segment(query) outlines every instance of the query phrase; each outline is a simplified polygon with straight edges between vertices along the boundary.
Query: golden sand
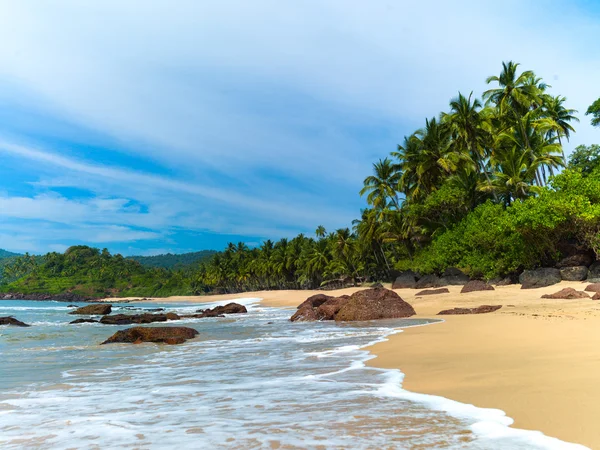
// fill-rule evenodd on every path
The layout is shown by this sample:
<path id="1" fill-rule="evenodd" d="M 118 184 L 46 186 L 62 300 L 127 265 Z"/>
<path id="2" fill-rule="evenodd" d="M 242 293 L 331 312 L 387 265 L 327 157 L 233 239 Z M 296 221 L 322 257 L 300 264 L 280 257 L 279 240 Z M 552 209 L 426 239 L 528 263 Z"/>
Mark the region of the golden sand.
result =
<path id="1" fill-rule="evenodd" d="M 460 294 L 460 287 L 449 287 L 450 293 L 415 298 L 417 290 L 401 289 L 395 291 L 413 306 L 419 318 L 434 318 L 440 310 L 456 307 L 472 307 L 484 304 L 502 304 L 502 309 L 490 314 L 459 316 L 444 316 L 445 322 L 424 327 L 409 328 L 370 349 L 377 357 L 369 362 L 372 366 L 401 369 L 405 373 L 404 388 L 411 391 L 438 395 L 478 406 L 502 409 L 515 420 L 514 427 L 541 431 L 550 436 L 600 449 L 600 430 L 596 422 L 600 414 L 600 303 L 590 299 L 574 300 L 558 300 L 540 299 L 543 294 L 555 292 L 567 286 L 583 290 L 588 283 L 563 282 L 559 285 L 530 290 L 521 290 L 519 285 L 499 287 L 495 290 Z M 264 305 L 279 307 L 295 307 L 309 296 L 323 291 L 264 291 L 240 294 L 204 297 L 174 297 L 156 300 L 163 302 L 210 302 L 240 298 L 261 298 Z M 330 295 L 352 294 L 360 287 L 326 292 Z"/>

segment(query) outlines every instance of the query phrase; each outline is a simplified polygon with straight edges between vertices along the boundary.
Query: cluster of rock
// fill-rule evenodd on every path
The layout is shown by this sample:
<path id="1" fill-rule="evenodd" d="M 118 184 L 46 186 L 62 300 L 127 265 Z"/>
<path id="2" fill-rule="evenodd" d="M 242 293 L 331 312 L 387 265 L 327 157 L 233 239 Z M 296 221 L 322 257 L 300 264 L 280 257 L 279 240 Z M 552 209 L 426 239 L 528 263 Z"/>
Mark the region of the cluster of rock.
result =
<path id="1" fill-rule="evenodd" d="M 383 319 L 402 318 L 413 316 L 415 312 L 411 305 L 406 302 L 393 291 L 383 288 L 372 288 L 359 291 L 349 296 L 334 297 L 322 294 L 318 294 L 310 297 L 304 302 L 298 306 L 296 313 L 289 319 L 293 322 L 300 321 L 317 321 L 324 320 L 347 321 L 362 321 Z"/>
<path id="2" fill-rule="evenodd" d="M 392 289 L 404 289 L 408 288 L 413 289 L 417 289 L 438 288 L 451 285 L 463 285 L 470 281 L 470 278 L 459 269 L 450 267 L 451 268 L 446 269 L 441 277 L 434 274 L 425 275 L 421 276 L 420 274 L 410 270 L 402 272 L 399 275 L 393 283 Z"/>
<path id="3" fill-rule="evenodd" d="M 98 299 L 94 297 L 83 296 L 68 292 L 67 293 L 55 294 L 44 294 L 36 293 L 32 294 L 12 293 L 0 294 L 0 300 L 23 300 L 46 301 L 75 302 L 85 302 Z"/>
<path id="4" fill-rule="evenodd" d="M 97 304 L 87 305 L 83 307 L 78 308 L 68 314 L 75 315 L 106 315 L 112 312 L 112 304 L 104 304 L 100 303 L 102 304 Z"/>
<path id="5" fill-rule="evenodd" d="M 547 299 L 589 299 L 590 295 L 582 291 L 577 291 L 576 289 L 568 287 L 570 288 L 565 288 L 553 294 L 548 294 L 542 295 L 542 298 Z"/>

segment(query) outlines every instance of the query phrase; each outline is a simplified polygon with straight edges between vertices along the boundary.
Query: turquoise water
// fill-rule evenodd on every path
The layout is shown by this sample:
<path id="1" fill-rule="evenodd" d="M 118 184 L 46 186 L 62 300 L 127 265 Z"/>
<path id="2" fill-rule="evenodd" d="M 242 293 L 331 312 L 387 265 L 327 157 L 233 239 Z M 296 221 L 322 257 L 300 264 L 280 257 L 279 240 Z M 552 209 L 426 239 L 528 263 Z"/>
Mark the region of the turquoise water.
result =
<path id="1" fill-rule="evenodd" d="M 401 331 L 399 327 L 422 325 L 427 321 L 407 319 L 360 324 L 310 323 L 289 323 L 290 311 L 259 306 L 257 299 L 243 299 L 250 313 L 223 318 L 195 319 L 175 323 L 198 329 L 199 337 L 180 346 L 115 344 L 102 346 L 97 345 L 122 327 L 96 324 L 68 325 L 73 318 L 64 302 L 0 301 L 0 316 L 11 315 L 33 326 L 29 328 L 0 327 L 0 447 L 10 449 L 35 448 L 79 449 L 130 448 L 143 449 L 254 448 L 341 448 L 419 448 L 514 449 L 580 448 L 534 432 L 510 429 L 511 421 L 502 411 L 478 408 L 442 398 L 403 391 L 401 371 L 367 368 L 364 363 L 372 356 L 363 348 Z M 200 305 L 134 303 L 115 306 L 113 313 L 141 312 L 135 309 L 163 308 L 180 313 L 194 312 Z"/>

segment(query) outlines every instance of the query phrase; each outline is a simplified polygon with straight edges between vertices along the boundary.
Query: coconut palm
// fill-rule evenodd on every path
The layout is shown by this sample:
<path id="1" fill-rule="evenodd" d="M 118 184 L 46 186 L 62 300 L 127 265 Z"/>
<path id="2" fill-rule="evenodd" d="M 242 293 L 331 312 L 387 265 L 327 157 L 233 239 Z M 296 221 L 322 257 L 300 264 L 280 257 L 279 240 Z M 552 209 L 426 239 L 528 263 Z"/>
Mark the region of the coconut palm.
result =
<path id="1" fill-rule="evenodd" d="M 566 160 L 561 138 L 565 137 L 568 141 L 570 137 L 570 133 L 575 131 L 570 122 L 579 122 L 579 119 L 574 115 L 578 111 L 573 109 L 568 109 L 563 105 L 567 98 L 560 96 L 554 97 L 546 94 L 543 98 L 544 102 L 543 105 L 544 115 L 554 122 L 551 133 L 557 137 L 560 146 L 564 164 L 566 165 Z"/>
<path id="2" fill-rule="evenodd" d="M 542 101 L 540 97 L 541 89 L 545 87 L 532 71 L 524 71 L 519 75 L 517 71 L 520 64 L 511 61 L 502 63 L 503 68 L 499 76 L 491 76 L 486 79 L 486 84 L 497 83 L 498 87 L 484 92 L 483 97 L 489 104 L 493 104 L 498 108 L 501 115 L 511 115 L 515 113 L 519 115 L 523 115 L 530 109 L 533 104 L 541 104 Z"/>
<path id="3" fill-rule="evenodd" d="M 388 199 L 398 210 L 399 204 L 397 193 L 399 181 L 401 176 L 397 169 L 397 167 L 388 157 L 373 164 L 373 174 L 365 178 L 363 187 L 360 192 L 361 197 L 367 193 L 367 202 L 374 207 L 379 209 L 384 208 L 388 203 Z"/>

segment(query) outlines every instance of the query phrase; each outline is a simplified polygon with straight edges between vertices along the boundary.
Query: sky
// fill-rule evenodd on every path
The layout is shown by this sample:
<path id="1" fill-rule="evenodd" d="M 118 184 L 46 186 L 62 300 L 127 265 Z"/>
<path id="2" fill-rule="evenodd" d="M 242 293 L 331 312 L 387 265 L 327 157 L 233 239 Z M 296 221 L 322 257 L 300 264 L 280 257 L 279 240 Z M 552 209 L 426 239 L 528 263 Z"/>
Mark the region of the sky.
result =
<path id="1" fill-rule="evenodd" d="M 304 234 L 312 235 L 319 224 L 329 230 L 350 226 L 366 203 L 358 194 L 373 162 L 388 155 L 406 135 L 423 126 L 426 117 L 436 116 L 458 92 L 482 94 L 487 76 L 499 74 L 502 61 L 514 60 L 552 84 L 551 93 L 567 96 L 567 106 L 578 110 L 581 121 L 566 148 L 568 154 L 576 145 L 600 143 L 600 130 L 591 127 L 584 111 L 600 94 L 600 47 L 597 43 L 600 26 L 600 1 L 449 1 L 270 0 L 178 0 L 82 1 L 76 0 L 18 1 L 0 0 L 0 248 L 18 252 L 62 251 L 72 244 L 87 244 L 127 255 L 221 249 L 230 241 L 258 245 L 264 240 Z"/>

